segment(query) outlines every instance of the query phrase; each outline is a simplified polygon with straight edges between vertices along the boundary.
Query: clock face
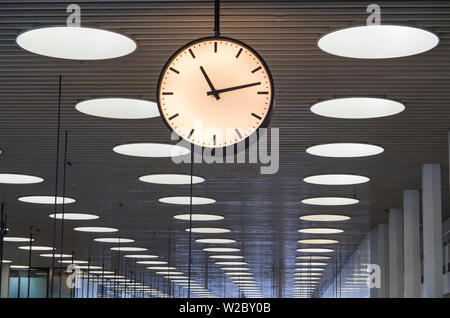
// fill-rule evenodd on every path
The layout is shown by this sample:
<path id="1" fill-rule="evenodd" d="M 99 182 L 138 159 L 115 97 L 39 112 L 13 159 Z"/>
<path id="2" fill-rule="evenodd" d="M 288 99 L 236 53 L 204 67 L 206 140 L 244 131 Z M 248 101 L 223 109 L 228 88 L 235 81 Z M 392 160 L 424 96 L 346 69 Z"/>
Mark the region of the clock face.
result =
<path id="1" fill-rule="evenodd" d="M 199 146 L 216 148 L 229 146 L 245 140 L 260 128 L 268 125 L 273 101 L 273 86 L 270 71 L 260 56 L 252 49 L 243 43 L 229 38 L 219 37 L 211 37 L 197 40 L 190 43 L 181 48 L 171 57 L 162 71 L 158 84 L 157 95 L 160 112 L 167 125 L 181 137 L 191 143 Z"/>

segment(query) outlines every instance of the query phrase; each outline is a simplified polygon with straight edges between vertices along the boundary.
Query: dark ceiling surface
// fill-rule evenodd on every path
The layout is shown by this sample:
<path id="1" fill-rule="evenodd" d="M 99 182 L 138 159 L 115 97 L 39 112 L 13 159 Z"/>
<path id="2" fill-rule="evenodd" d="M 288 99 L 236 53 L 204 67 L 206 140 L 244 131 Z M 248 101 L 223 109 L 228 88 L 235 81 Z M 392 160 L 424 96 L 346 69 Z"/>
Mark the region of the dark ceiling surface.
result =
<path id="1" fill-rule="evenodd" d="M 297 240 L 306 236 L 296 232 L 300 227 L 310 225 L 299 220 L 299 216 L 311 212 L 341 212 L 352 216 L 352 220 L 338 225 L 346 232 L 330 236 L 339 239 L 343 259 L 349 256 L 371 227 L 387 220 L 385 209 L 401 207 L 402 189 L 420 188 L 421 165 L 426 162 L 442 164 L 443 214 L 448 218 L 448 143 L 450 82 L 449 63 L 450 1 L 378 1 L 382 10 L 382 22 L 419 26 L 435 32 L 440 37 L 440 45 L 431 51 L 417 56 L 388 60 L 356 60 L 331 56 L 318 49 L 316 42 L 323 33 L 349 25 L 365 23 L 367 1 L 222 1 L 221 34 L 247 42 L 260 53 L 270 67 L 275 85 L 275 101 L 271 127 L 280 129 L 280 169 L 276 175 L 261 175 L 257 164 L 195 164 L 193 173 L 204 177 L 206 182 L 194 185 L 194 195 L 215 198 L 217 203 L 207 206 L 194 206 L 194 212 L 209 212 L 224 215 L 224 221 L 208 222 L 208 226 L 228 227 L 232 233 L 213 236 L 233 238 L 266 296 L 291 296 Z M 189 241 L 186 222 L 172 219 L 173 214 L 188 211 L 188 207 L 165 205 L 157 201 L 162 196 L 189 195 L 189 186 L 161 186 L 139 182 L 138 176 L 154 173 L 189 173 L 189 164 L 176 165 L 168 158 L 142 158 L 123 156 L 111 151 L 115 145 L 133 142 L 152 142 L 171 143 L 169 132 L 160 118 L 137 120 L 117 120 L 91 117 L 73 109 L 78 100 L 114 96 L 154 100 L 158 76 L 165 62 L 177 48 L 194 39 L 213 34 L 213 1 L 87 1 L 77 0 L 82 10 L 82 24 L 122 32 L 136 40 L 139 47 L 132 55 L 113 60 L 81 62 L 53 59 L 26 52 L 16 45 L 15 38 L 21 31 L 34 27 L 64 24 L 67 16 L 65 9 L 71 1 L 0 1 L 0 149 L 0 172 L 38 175 L 46 179 L 37 185 L 0 185 L 1 200 L 5 203 L 11 235 L 27 236 L 31 225 L 40 229 L 35 244 L 52 245 L 52 221 L 48 216 L 53 206 L 38 206 L 19 202 L 17 198 L 24 195 L 50 195 L 54 194 L 57 115 L 58 77 L 62 74 L 62 134 L 68 130 L 68 157 L 72 164 L 67 169 L 67 196 L 77 199 L 76 203 L 66 206 L 66 212 L 92 212 L 102 217 L 94 221 L 65 221 L 64 253 L 74 252 L 77 259 L 91 259 L 94 265 L 105 264 L 105 270 L 116 270 L 118 253 L 109 250 L 110 245 L 94 242 L 92 238 L 111 235 L 74 232 L 74 226 L 112 226 L 120 229 L 120 236 L 137 240 L 131 245 L 143 247 L 187 273 Z M 353 96 L 383 96 L 405 102 L 407 111 L 391 117 L 366 120 L 343 120 L 320 117 L 311 113 L 308 108 L 318 100 L 348 95 Z M 201 282 L 218 296 L 238 296 L 237 290 L 198 243 L 193 243 L 193 278 Z M 335 159 L 310 156 L 304 151 L 309 145 L 327 142 L 367 142 L 384 146 L 385 152 L 378 156 L 356 159 Z M 302 177 L 320 173 L 356 173 L 369 176 L 372 180 L 364 186 L 312 186 L 302 182 Z M 300 199 L 321 194 L 351 196 L 355 194 L 362 202 L 349 208 L 326 209 L 301 205 Z M 6 243 L 5 256 L 16 264 L 27 264 L 27 252 L 17 249 L 18 243 Z M 143 267 L 120 257 L 121 271 L 137 271 L 141 280 Z M 33 265 L 49 267 L 50 261 L 33 252 Z M 334 270 L 331 264 L 320 283 L 324 286 L 333 278 Z M 212 236 L 194 234 L 193 238 Z M 145 278 L 149 279 L 150 271 L 145 270 Z"/>

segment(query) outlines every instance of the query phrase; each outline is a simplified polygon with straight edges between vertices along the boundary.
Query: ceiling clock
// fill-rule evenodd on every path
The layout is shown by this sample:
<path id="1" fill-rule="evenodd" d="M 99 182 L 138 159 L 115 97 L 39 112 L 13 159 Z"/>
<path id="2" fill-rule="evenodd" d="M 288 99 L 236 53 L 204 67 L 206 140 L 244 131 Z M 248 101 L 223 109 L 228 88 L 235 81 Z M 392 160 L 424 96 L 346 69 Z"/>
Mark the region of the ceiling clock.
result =
<path id="1" fill-rule="evenodd" d="M 169 129 L 176 132 L 180 137 L 194 145 L 209 148 L 217 148 L 231 146 L 243 141 L 247 141 L 251 135 L 256 134 L 259 128 L 268 126 L 273 105 L 274 93 L 273 81 L 268 66 L 257 52 L 246 44 L 231 38 L 219 36 L 211 36 L 192 41 L 179 49 L 169 58 L 160 75 L 157 88 L 157 102 L 161 116 Z"/>

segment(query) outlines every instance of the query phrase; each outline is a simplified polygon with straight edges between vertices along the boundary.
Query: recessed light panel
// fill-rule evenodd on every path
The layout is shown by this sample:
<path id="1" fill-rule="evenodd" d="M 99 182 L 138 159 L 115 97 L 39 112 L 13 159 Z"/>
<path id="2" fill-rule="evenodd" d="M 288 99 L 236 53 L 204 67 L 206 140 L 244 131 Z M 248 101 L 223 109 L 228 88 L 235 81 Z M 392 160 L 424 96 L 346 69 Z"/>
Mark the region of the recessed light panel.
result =
<path id="1" fill-rule="evenodd" d="M 52 247 L 44 246 L 20 246 L 19 249 L 26 250 L 39 251 L 44 251 L 53 250 L 53 248 Z"/>
<path id="2" fill-rule="evenodd" d="M 439 43 L 439 38 L 434 34 L 425 30 L 413 27 L 394 25 L 370 25 L 368 26 L 359 26 L 346 28 L 329 33 L 320 38 L 318 42 L 319 48 L 327 53 L 343 57 L 366 59 L 372 59 L 393 58 L 409 56 L 422 53 L 432 49 Z"/>
<path id="3" fill-rule="evenodd" d="M 350 216 L 331 214 L 317 214 L 315 215 L 305 215 L 300 217 L 300 219 L 306 221 L 325 222 L 330 222 L 345 221 L 350 219 Z"/>
<path id="4" fill-rule="evenodd" d="M 296 259 L 311 260 L 327 260 L 331 258 L 328 256 L 312 255 L 303 255 L 301 256 L 297 256 Z"/>
<path id="5" fill-rule="evenodd" d="M 298 268 L 295 268 L 295 271 L 300 271 L 304 272 L 313 271 L 311 272 L 318 271 L 324 271 L 324 269 L 322 268 L 306 267 L 302 267 Z"/>
<path id="6" fill-rule="evenodd" d="M 313 184 L 322 185 L 351 185 L 364 183 L 370 180 L 368 177 L 358 175 L 344 174 L 324 174 L 322 175 L 318 175 L 306 177 L 303 180 L 304 182 Z"/>
<path id="7" fill-rule="evenodd" d="M 192 214 L 192 222 L 193 221 L 213 221 L 220 220 L 224 219 L 224 217 L 219 215 L 207 214 Z M 180 215 L 175 215 L 174 218 L 179 220 L 190 221 L 191 219 L 191 218 L 190 214 L 178 214 Z"/>
<path id="8" fill-rule="evenodd" d="M 247 263 L 246 262 L 238 261 L 219 261 L 221 262 L 216 262 L 217 265 L 223 265 L 230 266 L 237 265 L 235 266 L 242 265 L 247 265 Z"/>
<path id="9" fill-rule="evenodd" d="M 152 267 L 147 267 L 147 269 L 154 270 L 166 270 L 165 274 L 166 273 L 168 272 L 166 271 L 175 270 L 176 268 L 177 267 L 163 266 L 150 266 Z M 180 273 L 180 275 L 182 274 L 184 273 Z"/>
<path id="10" fill-rule="evenodd" d="M 194 241 L 200 243 L 213 244 L 225 244 L 236 243 L 236 240 L 230 239 L 224 239 L 213 238 L 209 239 L 197 239 Z"/>
<path id="11" fill-rule="evenodd" d="M 300 266 L 326 266 L 327 264 L 328 263 L 320 262 L 297 262 L 299 263 L 295 263 L 295 265 Z"/>
<path id="12" fill-rule="evenodd" d="M 356 204 L 360 201 L 359 200 L 354 198 L 338 197 L 314 197 L 316 198 L 311 198 L 303 199 L 301 202 L 304 204 L 312 205 L 333 206 L 349 205 Z"/>
<path id="13" fill-rule="evenodd" d="M 237 252 L 241 250 L 238 248 L 231 248 L 221 247 L 218 247 L 214 248 L 205 248 L 202 250 L 209 252 Z"/>
<path id="14" fill-rule="evenodd" d="M 154 102 L 136 99 L 124 98 L 99 98 L 97 99 L 92 99 L 80 102 L 74 107 L 79 111 L 86 114 L 99 117 L 117 119 L 136 119 L 151 118 L 160 116 L 156 102 Z"/>
<path id="15" fill-rule="evenodd" d="M 85 232 L 104 233 L 116 232 L 119 230 L 115 228 L 105 227 L 77 227 L 73 229 L 76 231 Z"/>
<path id="16" fill-rule="evenodd" d="M 43 181 L 44 179 L 34 176 L 18 174 L 7 174 L 1 173 L 0 176 L 0 184 L 30 184 L 39 183 Z"/>
<path id="17" fill-rule="evenodd" d="M 224 267 L 222 268 L 221 269 L 221 270 L 226 271 L 245 271 L 250 269 L 246 267 Z"/>
<path id="18" fill-rule="evenodd" d="M 158 199 L 158 201 L 164 203 L 168 204 L 185 205 L 190 205 L 191 199 L 189 196 L 176 196 L 172 197 L 166 197 Z M 216 200 L 210 198 L 200 197 L 192 197 L 192 205 L 199 205 L 212 204 L 216 202 Z"/>
<path id="19" fill-rule="evenodd" d="M 304 240 L 299 240 L 298 243 L 305 244 L 335 244 L 339 242 L 337 240 L 327 239 L 302 239 Z"/>
<path id="20" fill-rule="evenodd" d="M 135 263 L 139 264 L 150 265 L 160 265 L 167 264 L 167 262 L 165 261 L 138 261 Z"/>
<path id="21" fill-rule="evenodd" d="M 341 98 L 323 101 L 315 104 L 311 107 L 311 111 L 316 114 L 321 116 L 344 119 L 359 119 L 376 118 L 395 115 L 403 111 L 405 107 L 402 103 L 388 99 L 361 97 L 353 97 L 351 98 Z"/>
<path id="22" fill-rule="evenodd" d="M 158 258 L 158 256 L 157 255 L 141 254 L 127 254 L 129 255 L 124 255 L 125 258 L 143 259 L 147 259 Z"/>
<path id="23" fill-rule="evenodd" d="M 30 240 L 30 238 L 28 237 L 23 237 L 9 236 L 5 236 L 3 239 L 4 242 L 29 242 Z M 32 239 L 32 241 L 35 241 L 35 239 Z"/>
<path id="24" fill-rule="evenodd" d="M 82 213 L 59 213 L 53 214 L 53 213 L 48 216 L 51 218 L 55 218 L 55 214 L 56 215 L 56 219 L 62 219 L 64 215 L 64 220 L 79 220 L 77 221 L 85 220 L 90 220 L 99 219 L 99 217 L 98 215 Z"/>
<path id="25" fill-rule="evenodd" d="M 357 143 L 331 143 L 327 144 L 323 144 L 310 147 L 306 149 L 306 152 L 312 155 L 320 156 L 325 157 L 342 158 L 346 158 L 363 157 L 376 155 L 381 153 L 385 150 L 382 147 L 374 145 L 369 144 Z"/>
<path id="26" fill-rule="evenodd" d="M 302 229 L 299 229 L 298 232 L 308 234 L 335 234 L 345 232 L 341 229 L 331 228 L 306 228 Z"/>
<path id="27" fill-rule="evenodd" d="M 329 253 L 334 251 L 333 249 L 321 248 L 299 248 L 301 249 L 297 249 L 297 252 L 316 253 Z"/>
<path id="28" fill-rule="evenodd" d="M 132 243 L 136 241 L 132 239 L 122 238 L 96 238 L 93 240 L 97 242 L 110 243 Z"/>
<path id="29" fill-rule="evenodd" d="M 61 260 L 63 261 L 58 261 L 58 263 L 69 264 L 87 264 L 90 262 L 83 260 Z"/>
<path id="30" fill-rule="evenodd" d="M 186 155 L 190 153 L 188 149 L 180 146 L 168 144 L 152 143 L 133 143 L 131 144 L 126 144 L 117 146 L 113 148 L 113 151 L 120 154 L 129 156 L 142 157 L 172 157 Z"/>
<path id="31" fill-rule="evenodd" d="M 227 233 L 231 231 L 228 229 L 222 228 L 204 227 L 200 227 L 198 228 L 187 228 L 186 231 L 189 232 L 191 231 L 193 233 L 210 233 L 214 234 L 223 233 Z"/>
<path id="32" fill-rule="evenodd" d="M 169 185 L 182 185 L 191 183 L 191 176 L 182 174 L 155 174 L 151 175 L 146 175 L 139 178 L 140 181 L 149 183 Z M 205 179 L 197 176 L 192 176 L 192 183 L 195 184 L 201 183 L 205 181 Z"/>
<path id="33" fill-rule="evenodd" d="M 54 256 L 56 258 L 68 258 L 73 256 L 70 254 L 61 254 L 55 253 Z M 47 254 L 40 254 L 41 257 L 52 258 L 53 256 L 52 252 Z"/>
<path id="34" fill-rule="evenodd" d="M 26 197 L 22 197 L 18 198 L 19 201 L 28 203 L 39 204 L 55 204 L 55 197 L 53 196 L 24 196 Z M 61 197 L 57 197 L 56 200 L 56 204 L 69 204 L 75 202 L 75 199 L 70 198 L 66 197 L 65 198 Z"/>
<path id="35" fill-rule="evenodd" d="M 242 259 L 243 257 L 244 256 L 234 255 L 211 255 L 210 258 L 219 259 Z"/>
<path id="36" fill-rule="evenodd" d="M 115 58 L 130 54 L 137 49 L 137 44 L 130 38 L 114 32 L 93 28 L 82 27 L 52 26 L 32 29 L 21 33 L 16 39 L 17 44 L 25 50 L 40 55 L 56 58 L 76 60 L 98 60 Z"/>
<path id="37" fill-rule="evenodd" d="M 3 259 L 2 262 L 2 264 L 7 264 L 12 263 L 12 260 Z"/>
<path id="38" fill-rule="evenodd" d="M 134 252 L 143 251 L 147 251 L 147 248 L 135 247 L 111 247 L 110 249 L 114 251 Z"/>

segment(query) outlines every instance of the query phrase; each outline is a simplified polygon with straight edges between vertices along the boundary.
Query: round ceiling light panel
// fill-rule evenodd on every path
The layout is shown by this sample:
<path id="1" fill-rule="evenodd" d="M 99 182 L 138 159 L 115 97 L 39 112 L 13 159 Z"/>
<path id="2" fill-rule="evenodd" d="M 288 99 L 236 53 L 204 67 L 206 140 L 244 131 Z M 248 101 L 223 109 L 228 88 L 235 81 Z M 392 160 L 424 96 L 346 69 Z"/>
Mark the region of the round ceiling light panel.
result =
<path id="1" fill-rule="evenodd" d="M 439 43 L 439 38 L 434 34 L 425 30 L 413 27 L 394 25 L 371 25 L 367 26 L 358 26 L 342 29 L 326 34 L 319 39 L 318 44 L 320 49 L 330 54 L 349 58 L 370 59 L 395 58 L 414 55 L 422 53 L 432 49 Z"/>
<path id="2" fill-rule="evenodd" d="M 26 250 L 39 251 L 46 251 L 53 250 L 53 248 L 52 247 L 44 246 L 20 246 L 19 249 Z"/>
<path id="3" fill-rule="evenodd" d="M 210 258 L 219 259 L 242 259 L 243 257 L 244 256 L 234 255 L 211 255 Z"/>
<path id="4" fill-rule="evenodd" d="M 40 204 L 55 204 L 55 197 L 53 196 L 26 196 L 18 198 L 19 201 L 27 203 Z M 56 197 L 56 204 L 67 204 L 74 203 L 75 199 L 70 198 L 66 197 Z"/>
<path id="5" fill-rule="evenodd" d="M 298 243 L 305 244 L 337 244 L 339 241 L 331 239 L 302 239 L 304 240 L 299 240 Z"/>
<path id="6" fill-rule="evenodd" d="M 48 216 L 51 218 L 55 218 L 56 215 L 56 219 L 63 219 L 64 216 L 64 220 L 75 220 L 79 221 L 86 220 L 90 220 L 99 219 L 99 217 L 98 215 L 82 213 L 57 213 L 55 214 L 53 213 Z"/>
<path id="7" fill-rule="evenodd" d="M 135 263 L 139 264 L 148 265 L 160 265 L 167 264 L 167 262 L 165 261 L 138 261 Z"/>
<path id="8" fill-rule="evenodd" d="M 344 174 L 324 174 L 322 175 L 317 175 L 306 177 L 303 180 L 304 182 L 312 184 L 321 185 L 352 185 L 365 183 L 371 180 L 367 177 L 358 175 Z"/>
<path id="9" fill-rule="evenodd" d="M 63 261 L 58 261 L 59 263 L 68 264 L 87 264 L 90 262 L 83 260 L 61 260 Z"/>
<path id="10" fill-rule="evenodd" d="M 187 232 L 198 233 L 203 233 L 207 234 L 208 233 L 214 234 L 223 233 L 227 233 L 231 231 L 228 229 L 222 228 L 204 227 L 200 227 L 198 228 L 187 228 L 186 230 Z"/>
<path id="11" fill-rule="evenodd" d="M 7 174 L 1 173 L 0 176 L 0 184 L 30 184 L 39 183 L 44 181 L 44 179 L 39 177 L 29 175 L 15 174 Z"/>
<path id="12" fill-rule="evenodd" d="M 141 254 L 127 254 L 129 255 L 124 255 L 125 258 L 143 259 L 149 259 L 158 258 L 158 256 L 157 255 Z"/>
<path id="13" fill-rule="evenodd" d="M 164 203 L 169 204 L 186 205 L 190 205 L 190 202 L 191 198 L 188 196 L 176 196 L 174 197 L 166 197 L 158 199 L 158 201 Z M 192 197 L 192 201 L 192 205 L 199 205 L 212 204 L 216 202 L 216 200 L 210 198 L 200 197 Z"/>
<path id="14" fill-rule="evenodd" d="M 326 266 L 327 264 L 328 263 L 320 262 L 297 262 L 299 263 L 295 263 L 295 265 L 300 266 Z"/>
<path id="15" fill-rule="evenodd" d="M 235 266 L 242 265 L 247 265 L 247 263 L 246 262 L 236 261 L 224 261 L 220 262 L 216 262 L 217 265 L 223 265 L 230 266 L 237 265 Z"/>
<path id="16" fill-rule="evenodd" d="M 147 248 L 135 247 L 111 247 L 110 249 L 114 251 L 132 252 L 146 251 L 148 250 Z"/>
<path id="17" fill-rule="evenodd" d="M 328 256 L 312 255 L 303 255 L 301 256 L 297 256 L 296 259 L 309 260 L 327 260 L 331 258 Z"/>
<path id="18" fill-rule="evenodd" d="M 325 157 L 342 158 L 346 158 L 363 157 L 376 155 L 381 153 L 385 150 L 382 147 L 374 145 L 369 144 L 357 143 L 331 143 L 327 144 L 323 144 L 310 147 L 306 149 L 306 152 L 312 155 L 320 156 Z"/>
<path id="19" fill-rule="evenodd" d="M 154 174 L 152 175 L 148 175 L 142 176 L 138 179 L 143 182 L 150 183 L 168 185 L 183 185 L 191 183 L 191 176 L 182 174 Z M 201 183 L 205 181 L 205 179 L 197 176 L 192 176 L 192 183 L 195 184 Z"/>
<path id="20" fill-rule="evenodd" d="M 306 267 L 300 267 L 302 268 L 297 268 L 294 270 L 299 271 L 324 271 L 324 269 L 322 268 Z"/>
<path id="21" fill-rule="evenodd" d="M 333 249 L 321 248 L 299 248 L 301 249 L 297 249 L 297 252 L 316 253 L 329 253 L 334 251 Z"/>
<path id="22" fill-rule="evenodd" d="M 76 60 L 99 60 L 116 58 L 130 54 L 136 50 L 137 44 L 129 37 L 110 31 L 94 28 L 82 27 L 52 26 L 32 29 L 19 34 L 16 40 L 17 44 L 25 50 L 40 55 L 56 58 Z"/>
<path id="23" fill-rule="evenodd" d="M 212 221 L 223 220 L 224 218 L 223 216 L 210 214 L 192 214 L 192 221 Z M 178 214 L 180 215 L 175 215 L 174 218 L 179 220 L 190 221 L 191 217 L 191 215 L 189 214 Z"/>
<path id="24" fill-rule="evenodd" d="M 234 270 L 241 271 L 245 271 L 250 269 L 246 267 L 224 267 L 222 268 L 221 269 L 221 270 L 226 271 L 236 271 Z"/>
<path id="25" fill-rule="evenodd" d="M 54 256 L 56 258 L 65 258 L 72 257 L 72 255 L 70 254 L 59 254 L 55 253 Z M 52 258 L 53 256 L 52 252 L 47 254 L 40 254 L 41 258 L 42 257 Z"/>
<path id="26" fill-rule="evenodd" d="M 177 267 L 163 266 L 150 266 L 152 267 L 147 267 L 147 269 L 154 270 L 166 270 L 166 272 L 164 272 L 164 276 L 168 271 L 173 270 L 177 269 L 175 268 Z M 176 275 L 179 275 L 184 274 L 180 272 L 181 273 Z"/>
<path id="27" fill-rule="evenodd" d="M 204 251 L 211 252 L 237 252 L 241 250 L 238 248 L 231 248 L 221 247 L 218 247 L 214 248 L 203 248 Z"/>
<path id="28" fill-rule="evenodd" d="M 342 229 L 330 228 L 306 228 L 302 229 L 299 229 L 298 232 L 308 234 L 336 234 L 344 232 Z"/>
<path id="29" fill-rule="evenodd" d="M 110 233 L 119 231 L 119 230 L 115 228 L 105 227 L 77 227 L 73 229 L 76 231 L 84 232 L 103 233 Z"/>
<path id="30" fill-rule="evenodd" d="M 30 238 L 28 237 L 23 237 L 9 236 L 5 236 L 3 239 L 4 242 L 29 242 L 30 240 Z M 35 241 L 35 239 L 32 239 L 32 241 Z"/>
<path id="31" fill-rule="evenodd" d="M 198 243 L 215 244 L 227 244 L 236 243 L 236 240 L 230 239 L 210 238 L 212 239 L 197 239 L 194 241 Z"/>
<path id="32" fill-rule="evenodd" d="M 132 239 L 120 238 L 96 238 L 93 240 L 97 242 L 110 243 L 132 243 L 136 241 Z"/>
<path id="33" fill-rule="evenodd" d="M 316 197 L 312 198 L 307 198 L 300 201 L 304 204 L 311 205 L 332 206 L 336 206 L 349 205 L 356 204 L 360 201 L 358 199 L 342 197 Z"/>
<path id="34" fill-rule="evenodd" d="M 343 119 L 363 119 L 376 118 L 390 116 L 397 114 L 403 111 L 405 107 L 402 103 L 387 99 L 364 97 L 349 97 L 347 98 L 338 98 L 319 102 L 313 105 L 310 110 L 314 113 L 320 116 Z"/>
<path id="35" fill-rule="evenodd" d="M 122 98 L 99 98 L 97 99 L 92 99 L 80 102 L 74 107 L 80 112 L 89 115 L 106 118 L 117 119 L 140 119 L 158 117 L 159 115 L 157 104 L 154 102 L 136 99 Z"/>
<path id="36" fill-rule="evenodd" d="M 305 215 L 300 217 L 300 219 L 304 221 L 323 222 L 330 222 L 345 221 L 350 219 L 350 216 L 331 214 L 316 214 L 314 215 Z"/>
<path id="37" fill-rule="evenodd" d="M 130 144 L 126 144 L 117 146 L 113 148 L 114 152 L 124 155 L 138 157 L 151 157 L 155 158 L 168 157 L 173 157 L 186 155 L 190 153 L 189 149 L 176 145 L 156 143 L 134 143 Z"/>

